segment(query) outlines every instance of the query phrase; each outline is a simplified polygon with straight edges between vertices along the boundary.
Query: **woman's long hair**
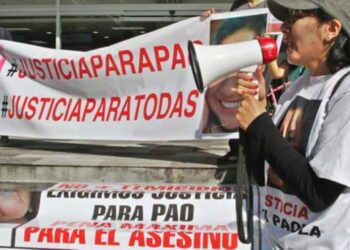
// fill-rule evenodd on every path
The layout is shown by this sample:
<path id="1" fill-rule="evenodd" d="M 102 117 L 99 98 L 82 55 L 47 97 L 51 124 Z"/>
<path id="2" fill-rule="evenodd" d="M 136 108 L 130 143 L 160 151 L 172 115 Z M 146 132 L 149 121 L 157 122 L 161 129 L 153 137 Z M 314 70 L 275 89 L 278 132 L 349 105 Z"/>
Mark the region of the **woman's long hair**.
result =
<path id="1" fill-rule="evenodd" d="M 331 73 L 334 73 L 345 67 L 350 65 L 350 40 L 348 35 L 342 30 L 341 30 L 340 34 L 339 34 L 329 52 L 327 60 L 327 66 L 328 66 Z"/>

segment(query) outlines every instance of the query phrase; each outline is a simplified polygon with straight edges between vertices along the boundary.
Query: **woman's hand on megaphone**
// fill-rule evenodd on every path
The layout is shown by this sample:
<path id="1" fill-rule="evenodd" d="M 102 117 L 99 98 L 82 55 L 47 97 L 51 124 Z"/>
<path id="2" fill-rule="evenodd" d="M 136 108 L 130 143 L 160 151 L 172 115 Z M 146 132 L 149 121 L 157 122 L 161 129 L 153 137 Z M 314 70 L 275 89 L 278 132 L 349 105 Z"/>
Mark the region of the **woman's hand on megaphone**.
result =
<path id="1" fill-rule="evenodd" d="M 258 82 L 259 90 L 252 90 L 252 89 L 256 83 L 254 83 L 254 79 L 248 74 L 244 73 L 238 73 L 238 83 L 239 84 L 238 91 L 242 98 L 241 104 L 236 115 L 236 118 L 240 127 L 245 131 L 249 126 L 258 116 L 266 111 L 266 90 L 262 67 L 258 67 L 256 73 L 257 80 Z M 253 95 L 258 94 L 258 99 Z"/>
<path id="2" fill-rule="evenodd" d="M 250 71 L 249 73 L 245 72 L 239 72 L 237 75 L 237 88 L 233 88 L 232 91 L 234 94 L 244 96 L 242 95 L 249 94 L 254 96 L 258 99 L 265 99 L 266 94 L 265 81 L 263 74 L 263 72 L 265 68 L 264 64 L 263 66 L 258 66 L 255 73 L 255 77 Z"/>

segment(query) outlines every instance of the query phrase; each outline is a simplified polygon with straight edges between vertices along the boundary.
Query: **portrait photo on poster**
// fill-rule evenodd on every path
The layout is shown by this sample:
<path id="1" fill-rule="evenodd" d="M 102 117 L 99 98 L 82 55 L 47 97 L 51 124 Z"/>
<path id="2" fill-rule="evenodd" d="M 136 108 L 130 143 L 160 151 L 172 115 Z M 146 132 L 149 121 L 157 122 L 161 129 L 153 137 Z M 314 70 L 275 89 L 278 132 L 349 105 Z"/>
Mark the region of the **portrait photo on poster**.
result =
<path id="1" fill-rule="evenodd" d="M 239 106 L 240 97 L 232 93 L 231 89 L 237 86 L 236 77 L 237 71 L 214 81 L 213 83 L 209 83 L 205 91 L 205 99 L 201 124 L 201 131 L 204 138 L 218 137 L 231 138 L 238 130 L 238 124 L 235 117 Z M 263 10 L 250 10 L 246 11 L 238 11 L 227 17 L 226 13 L 213 15 L 210 25 L 210 45 L 222 45 L 243 42 L 255 39 L 258 36 L 263 36 L 267 30 L 267 23 L 268 13 Z M 244 71 L 248 70 L 255 71 L 256 65 L 252 65 L 252 67 L 244 68 Z M 240 58 L 232 58 L 232 63 L 236 60 L 240 60 Z M 220 64 L 216 62 L 214 67 L 220 67 Z"/>

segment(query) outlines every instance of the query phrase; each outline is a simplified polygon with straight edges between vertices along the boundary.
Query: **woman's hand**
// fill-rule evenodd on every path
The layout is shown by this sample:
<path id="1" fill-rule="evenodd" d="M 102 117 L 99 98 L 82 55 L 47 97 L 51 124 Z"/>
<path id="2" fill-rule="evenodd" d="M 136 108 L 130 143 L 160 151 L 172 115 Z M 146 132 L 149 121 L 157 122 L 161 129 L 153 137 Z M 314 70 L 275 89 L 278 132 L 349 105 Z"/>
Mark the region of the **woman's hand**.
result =
<path id="1" fill-rule="evenodd" d="M 238 73 L 238 83 L 239 87 L 234 91 L 241 95 L 242 99 L 241 104 L 236 115 L 236 118 L 240 127 L 245 131 L 249 126 L 255 119 L 257 117 L 261 114 L 266 111 L 266 93 L 265 82 L 262 67 L 258 67 L 256 71 L 256 75 L 258 83 L 258 86 L 255 80 L 249 74 L 243 73 Z"/>
<path id="2" fill-rule="evenodd" d="M 26 191 L 0 191 L 0 222 L 3 221 L 18 219 L 23 218 L 28 210 L 30 205 L 30 193 Z"/>
<path id="3" fill-rule="evenodd" d="M 211 8 L 207 10 L 203 12 L 202 12 L 200 16 L 203 18 L 207 18 L 211 16 L 211 15 L 215 13 L 215 9 L 213 8 Z"/>

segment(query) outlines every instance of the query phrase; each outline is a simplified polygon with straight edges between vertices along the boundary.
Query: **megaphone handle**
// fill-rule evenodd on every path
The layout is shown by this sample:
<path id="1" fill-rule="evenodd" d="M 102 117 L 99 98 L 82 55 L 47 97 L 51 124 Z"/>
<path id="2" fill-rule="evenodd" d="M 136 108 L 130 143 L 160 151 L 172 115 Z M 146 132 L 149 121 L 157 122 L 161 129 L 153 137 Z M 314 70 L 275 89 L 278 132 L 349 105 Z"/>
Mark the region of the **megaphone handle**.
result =
<path id="1" fill-rule="evenodd" d="M 245 159 L 244 148 L 246 144 L 246 139 L 244 130 L 239 129 L 239 150 L 237 167 L 236 194 L 236 217 L 238 234 L 239 240 L 243 243 L 248 244 L 252 242 L 253 232 L 253 193 L 252 191 L 250 173 L 246 170 Z M 247 220 L 247 229 L 245 229 L 243 218 L 243 208 L 246 208 Z M 243 204 L 245 199 L 246 205 Z"/>

